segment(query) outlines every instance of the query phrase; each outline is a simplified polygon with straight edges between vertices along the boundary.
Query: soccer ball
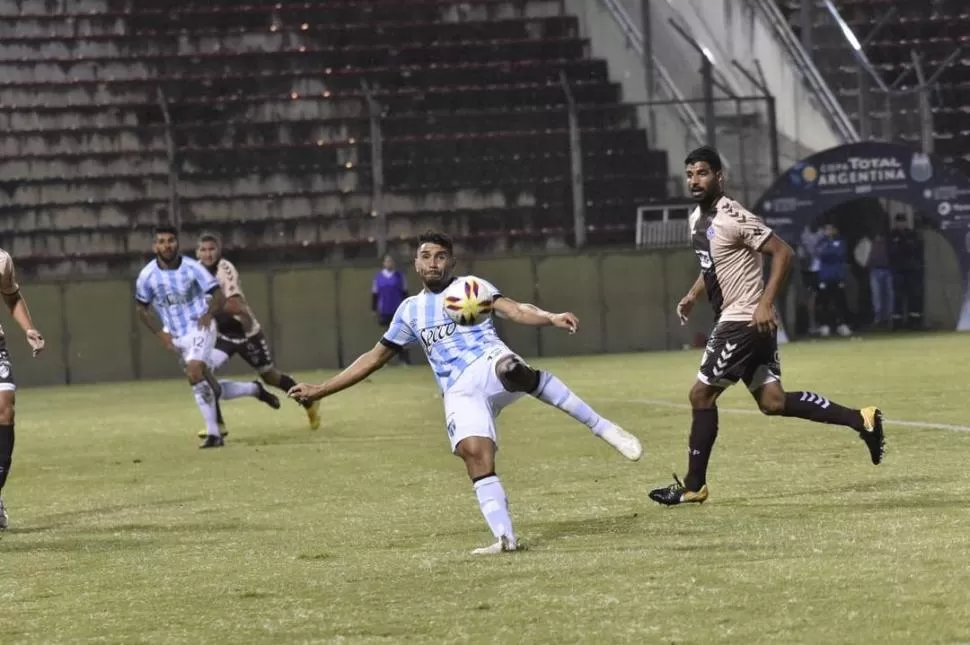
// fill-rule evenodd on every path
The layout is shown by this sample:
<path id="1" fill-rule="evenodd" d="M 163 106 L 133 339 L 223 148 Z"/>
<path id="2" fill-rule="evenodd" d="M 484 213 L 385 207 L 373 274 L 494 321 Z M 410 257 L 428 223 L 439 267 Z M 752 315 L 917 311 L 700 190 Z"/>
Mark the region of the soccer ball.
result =
<path id="1" fill-rule="evenodd" d="M 488 318 L 492 310 L 493 292 L 483 281 L 471 276 L 455 279 L 443 292 L 443 307 L 445 312 L 451 320 L 460 325 L 476 325 Z"/>

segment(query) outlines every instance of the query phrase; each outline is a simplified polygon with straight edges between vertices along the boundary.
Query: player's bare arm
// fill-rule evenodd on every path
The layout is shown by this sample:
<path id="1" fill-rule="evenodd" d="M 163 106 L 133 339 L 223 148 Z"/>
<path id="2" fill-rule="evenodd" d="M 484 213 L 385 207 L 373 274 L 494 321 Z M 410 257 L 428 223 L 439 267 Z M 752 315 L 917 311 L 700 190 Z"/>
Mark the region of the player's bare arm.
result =
<path id="1" fill-rule="evenodd" d="M 136 311 L 140 320 L 162 343 L 167 350 L 174 352 L 175 350 L 172 337 L 169 333 L 164 330 L 162 325 L 153 312 L 150 305 L 138 302 L 136 304 Z"/>
<path id="2" fill-rule="evenodd" d="M 683 326 L 687 323 L 691 312 L 695 303 L 700 296 L 705 293 L 705 285 L 702 271 L 688 292 L 677 305 L 677 314 Z"/>
<path id="3" fill-rule="evenodd" d="M 210 298 L 207 311 L 199 318 L 198 324 L 199 328 L 204 328 L 209 326 L 212 322 L 214 315 L 222 310 L 226 303 L 224 293 L 220 287 L 216 287 L 210 294 Z"/>
<path id="4" fill-rule="evenodd" d="M 764 254 L 770 254 L 772 258 L 769 275 L 763 294 L 752 317 L 752 325 L 757 327 L 762 333 L 768 333 L 777 328 L 773 304 L 787 276 L 794 256 L 794 252 L 791 247 L 777 236 L 772 234 L 766 241 L 759 251 Z"/>
<path id="5" fill-rule="evenodd" d="M 503 296 L 493 302 L 493 310 L 502 317 L 517 323 L 529 326 L 554 326 L 575 333 L 578 329 L 579 322 L 577 317 L 570 312 L 558 313 L 551 313 L 529 303 L 520 303 L 510 298 Z"/>
<path id="6" fill-rule="evenodd" d="M 18 289 L 15 293 L 3 294 L 3 299 L 13 318 L 24 331 L 29 345 L 31 346 L 33 356 L 35 357 L 44 349 L 45 341 L 41 333 L 36 329 L 27 305 L 27 303 L 21 292 Z"/>
<path id="7" fill-rule="evenodd" d="M 395 350 L 382 342 L 378 342 L 372 349 L 358 357 L 352 364 L 336 375 L 322 384 L 299 383 L 288 391 L 288 396 L 298 400 L 315 401 L 332 395 L 355 385 L 377 371 L 395 356 Z"/>
<path id="8" fill-rule="evenodd" d="M 241 323 L 246 333 L 249 334 L 253 329 L 255 325 L 255 321 L 250 312 L 251 311 L 243 295 L 237 294 L 227 298 L 223 307 L 223 312 L 238 319 Z"/>

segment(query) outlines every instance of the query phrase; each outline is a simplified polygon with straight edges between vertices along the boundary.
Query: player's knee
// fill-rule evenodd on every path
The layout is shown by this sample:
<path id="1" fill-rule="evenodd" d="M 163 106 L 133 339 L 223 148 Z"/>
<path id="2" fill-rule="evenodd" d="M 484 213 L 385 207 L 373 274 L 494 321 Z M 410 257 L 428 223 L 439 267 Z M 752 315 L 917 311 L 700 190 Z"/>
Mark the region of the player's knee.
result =
<path id="1" fill-rule="evenodd" d="M 192 361 L 186 367 L 186 374 L 190 384 L 194 385 L 204 380 L 204 363 Z"/>
<path id="2" fill-rule="evenodd" d="M 709 386 L 700 382 L 696 382 L 689 392 L 688 397 L 691 407 L 695 409 L 704 409 L 712 407 L 715 403 L 717 398 L 717 392 Z"/>
<path id="3" fill-rule="evenodd" d="M 15 408 L 13 402 L 0 402 L 0 425 L 10 425 L 14 424 L 15 416 Z"/>
<path id="4" fill-rule="evenodd" d="M 510 355 L 502 358 L 497 362 L 495 368 L 496 374 L 505 389 L 511 392 L 532 392 L 537 388 L 539 380 L 539 373 L 516 356 Z"/>
<path id="5" fill-rule="evenodd" d="M 456 449 L 456 454 L 464 461 L 468 475 L 473 479 L 487 473 L 494 471 L 494 446 L 485 444 L 487 442 L 467 439 L 459 443 Z"/>
<path id="6" fill-rule="evenodd" d="M 773 390 L 767 391 L 762 392 L 758 400 L 759 408 L 763 414 L 770 416 L 776 416 L 783 415 L 785 411 L 785 399 L 784 395 Z"/>

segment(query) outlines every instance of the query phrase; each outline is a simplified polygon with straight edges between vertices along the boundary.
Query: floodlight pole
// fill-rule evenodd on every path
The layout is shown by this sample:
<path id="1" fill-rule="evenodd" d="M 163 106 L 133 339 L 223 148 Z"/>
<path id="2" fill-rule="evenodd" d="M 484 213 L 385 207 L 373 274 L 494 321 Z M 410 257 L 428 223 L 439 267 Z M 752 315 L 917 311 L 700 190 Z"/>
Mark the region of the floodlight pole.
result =
<path id="1" fill-rule="evenodd" d="M 573 211 L 574 244 L 577 249 L 585 247 L 586 241 L 586 208 L 581 133 L 579 121 L 578 108 L 564 71 L 560 70 L 560 83 L 567 102 L 570 145 L 571 173 L 571 180 Z"/>
<path id="2" fill-rule="evenodd" d="M 165 127 L 166 148 L 168 165 L 169 211 L 170 223 L 176 230 L 181 231 L 181 219 L 178 180 L 178 164 L 172 122 L 165 95 L 161 87 L 156 86 L 156 99 L 162 114 Z"/>
<path id="3" fill-rule="evenodd" d="M 386 214 L 384 206 L 383 143 L 382 139 L 381 116 L 381 107 L 374 97 L 366 81 L 362 79 L 361 86 L 368 109 L 371 150 L 372 195 L 371 210 L 371 215 L 376 221 L 376 240 L 378 257 L 383 257 L 387 252 L 388 235 Z"/>

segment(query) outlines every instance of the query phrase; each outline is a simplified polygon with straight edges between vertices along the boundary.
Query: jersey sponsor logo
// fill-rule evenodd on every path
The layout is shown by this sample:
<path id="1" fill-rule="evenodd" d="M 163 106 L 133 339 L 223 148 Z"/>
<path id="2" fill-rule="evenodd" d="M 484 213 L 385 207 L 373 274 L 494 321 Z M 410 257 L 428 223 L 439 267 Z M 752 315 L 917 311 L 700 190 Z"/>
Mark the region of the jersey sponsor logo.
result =
<path id="1" fill-rule="evenodd" d="M 419 331 L 419 336 L 422 343 L 426 349 L 430 349 L 432 346 L 441 341 L 452 336 L 455 332 L 457 328 L 457 324 L 453 322 L 444 325 L 440 325 L 423 329 Z"/>
<path id="2" fill-rule="evenodd" d="M 163 306 L 178 306 L 188 304 L 191 300 L 188 295 L 182 294 L 176 294 L 170 293 L 165 295 L 160 299 Z"/>

